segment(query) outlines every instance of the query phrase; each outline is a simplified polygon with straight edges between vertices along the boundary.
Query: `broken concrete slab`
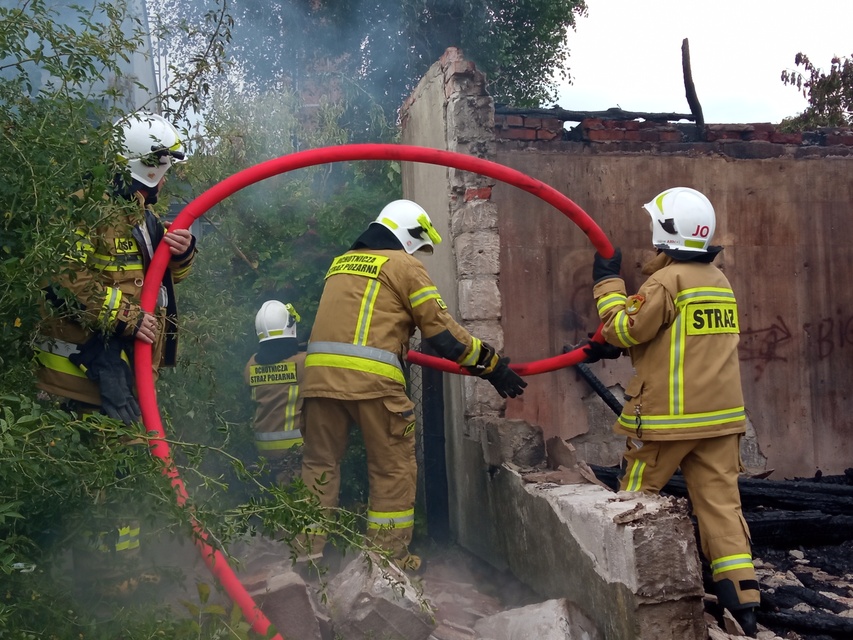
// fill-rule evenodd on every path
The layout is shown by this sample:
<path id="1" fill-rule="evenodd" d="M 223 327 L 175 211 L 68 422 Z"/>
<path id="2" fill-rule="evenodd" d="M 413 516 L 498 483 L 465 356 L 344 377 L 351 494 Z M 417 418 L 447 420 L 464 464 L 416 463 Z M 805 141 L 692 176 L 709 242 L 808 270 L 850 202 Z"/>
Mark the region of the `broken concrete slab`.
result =
<path id="1" fill-rule="evenodd" d="M 268 575 L 262 581 L 256 573 L 252 580 L 247 580 L 243 583 L 253 586 L 251 590 L 247 589 L 250 595 L 270 622 L 282 636 L 291 640 L 323 640 L 319 622 L 315 614 L 308 586 L 288 565 L 279 564 L 270 566 Z"/>
<path id="2" fill-rule="evenodd" d="M 345 640 L 360 640 L 364 638 L 374 638 L 378 640 L 427 640 L 436 625 L 431 607 L 403 572 L 394 565 L 383 562 L 380 557 L 372 553 L 367 553 L 347 564 L 328 586 L 328 609 L 335 633 Z"/>
<path id="3" fill-rule="evenodd" d="M 533 638 L 540 640 L 604 640 L 592 621 L 574 604 L 564 599 L 554 599 L 539 603 L 505 611 L 480 620 L 475 625 L 474 630 L 480 637 L 492 640 L 526 640 Z"/>
<path id="4" fill-rule="evenodd" d="M 526 484 L 520 474 L 505 464 L 490 475 L 489 486 L 491 519 L 501 524 L 496 529 L 500 556 L 518 578 L 545 597 L 572 600 L 594 621 L 598 629 L 610 640 L 706 640 L 706 631 L 702 611 L 703 591 L 700 564 L 692 526 L 684 501 L 640 494 L 616 494 L 594 484 L 556 485 Z"/>

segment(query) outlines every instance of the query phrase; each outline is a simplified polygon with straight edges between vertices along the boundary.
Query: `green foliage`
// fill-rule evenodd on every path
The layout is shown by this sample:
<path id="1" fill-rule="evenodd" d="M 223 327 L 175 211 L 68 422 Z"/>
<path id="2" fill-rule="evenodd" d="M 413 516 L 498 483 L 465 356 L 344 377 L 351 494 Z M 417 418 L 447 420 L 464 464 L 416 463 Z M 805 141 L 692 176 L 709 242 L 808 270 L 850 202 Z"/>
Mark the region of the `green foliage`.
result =
<path id="1" fill-rule="evenodd" d="M 203 601 L 189 620 L 149 604 L 144 611 L 125 609 L 106 620 L 98 618 L 89 604 L 76 599 L 68 577 L 61 570 L 63 559 L 84 528 L 128 510 L 145 524 L 191 536 L 190 518 L 203 525 L 215 545 L 258 530 L 297 530 L 323 518 L 314 498 L 299 486 L 283 489 L 267 487 L 230 448 L 232 442 L 222 398 L 191 384 L 169 386 L 168 374 L 164 376 L 166 417 L 171 409 L 191 436 L 194 429 L 212 437 L 170 441 L 180 472 L 190 491 L 189 508 L 178 508 L 171 484 L 162 473 L 160 461 L 149 456 L 146 436 L 100 415 L 74 416 L 46 397 L 36 400 L 32 367 L 33 346 L 39 339 L 43 286 L 64 268 L 65 257 L 74 250 L 75 227 L 108 223 L 100 198 L 120 170 L 116 163 L 117 139 L 112 122 L 122 113 L 123 91 L 135 84 L 122 70 L 146 39 L 140 22 L 127 14 L 125 2 L 92 2 L 88 8 L 53 5 L 42 0 L 29 0 L 14 9 L 0 7 L 0 159 L 5 167 L 0 184 L 0 636 L 7 638 L 117 638 L 194 637 L 203 638 L 248 637 L 238 612 L 223 612 Z M 188 346 L 198 348 L 203 357 L 183 361 L 182 372 L 190 382 L 229 370 L 234 356 L 210 347 L 211 360 L 203 358 L 205 342 L 214 339 L 232 348 L 238 341 L 249 310 L 236 305 L 229 316 L 210 301 L 225 301 L 231 283 L 204 277 L 204 268 L 214 271 L 229 260 L 231 244 L 218 249 L 211 242 L 210 263 L 202 263 L 196 307 L 190 304 Z M 169 86 L 169 99 L 185 108 L 194 104 L 191 94 L 204 95 L 205 88 L 191 85 L 221 61 L 221 47 L 212 44 L 197 75 L 187 68 L 179 83 Z M 345 517 L 326 528 L 354 542 L 358 526 Z M 83 202 L 71 201 L 69 194 L 85 186 L 89 190 Z M 235 379 L 229 381 L 234 398 L 246 395 Z M 234 500 L 241 495 L 251 495 L 251 503 Z"/>
<path id="2" fill-rule="evenodd" d="M 557 80 L 567 75 L 563 70 L 569 54 L 567 35 L 587 9 L 584 0 L 389 0 L 375 2 L 294 0 L 273 4 L 262 0 L 235 0 L 227 11 L 234 17 L 229 50 L 243 81 L 260 90 L 303 90 L 320 87 L 318 94 L 330 95 L 332 88 L 352 81 L 387 113 L 395 113 L 422 75 L 450 46 L 459 47 L 489 76 L 491 93 L 497 101 L 523 106 L 535 106 L 554 99 Z M 155 12 L 164 23 L 197 20 L 203 3 L 157 0 Z M 359 100 L 350 102 L 351 131 L 360 131 L 366 116 Z"/>
<path id="3" fill-rule="evenodd" d="M 846 57 L 834 57 L 831 61 L 829 71 L 825 72 L 815 66 L 805 54 L 799 52 L 795 57 L 795 67 L 802 67 L 802 71 L 784 70 L 781 76 L 782 82 L 799 90 L 808 101 L 808 106 L 800 115 L 782 120 L 782 128 L 787 131 L 796 131 L 813 130 L 820 127 L 841 126 L 849 126 L 853 121 L 853 59 Z"/>

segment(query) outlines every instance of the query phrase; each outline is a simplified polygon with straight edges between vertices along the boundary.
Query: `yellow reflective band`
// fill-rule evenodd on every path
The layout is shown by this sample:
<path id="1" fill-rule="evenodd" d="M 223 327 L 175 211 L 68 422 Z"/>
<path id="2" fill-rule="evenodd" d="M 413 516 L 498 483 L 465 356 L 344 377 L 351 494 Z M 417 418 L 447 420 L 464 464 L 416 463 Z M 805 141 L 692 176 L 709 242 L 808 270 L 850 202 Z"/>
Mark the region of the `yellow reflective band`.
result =
<path id="1" fill-rule="evenodd" d="M 288 303 L 285 306 L 291 318 L 296 322 L 301 322 L 301 317 L 296 311 L 292 304 Z"/>
<path id="2" fill-rule="evenodd" d="M 374 307 L 381 284 L 379 281 L 371 279 L 367 283 L 362 299 L 356 326 L 356 332 L 353 340 L 353 344 L 366 346 Z"/>
<path id="3" fill-rule="evenodd" d="M 368 510 L 367 516 L 369 529 L 400 529 L 413 527 L 414 523 L 414 508 L 402 511 L 390 512 L 381 512 Z"/>
<path id="4" fill-rule="evenodd" d="M 173 277 L 173 279 L 178 280 L 182 279 L 191 269 L 191 265 L 187 264 L 186 266 L 175 268 L 170 267 Z"/>
<path id="5" fill-rule="evenodd" d="M 631 347 L 640 343 L 630 335 L 630 318 L 624 309 L 617 312 L 613 319 L 613 326 L 616 333 L 616 337 L 622 346 L 627 347 Z"/>
<path id="6" fill-rule="evenodd" d="M 429 300 L 435 299 L 442 303 L 441 297 L 436 287 L 432 286 L 430 287 L 426 287 L 415 292 L 409 295 L 409 300 L 413 309 Z"/>
<path id="7" fill-rule="evenodd" d="M 472 336 L 472 342 L 471 349 L 467 357 L 457 364 L 467 367 L 470 366 L 475 366 L 479 360 L 482 348 L 482 343 L 480 339 Z"/>
<path id="8" fill-rule="evenodd" d="M 303 445 L 304 441 L 302 437 L 293 438 L 271 441 L 266 441 L 256 440 L 256 446 L 259 451 L 265 451 L 284 450 Z"/>
<path id="9" fill-rule="evenodd" d="M 360 371 L 388 378 L 405 385 L 405 378 L 402 371 L 398 367 L 373 360 L 351 356 L 347 356 L 332 354 L 318 354 L 308 354 L 305 362 L 305 366 L 323 366 Z"/>
<path id="10" fill-rule="evenodd" d="M 432 224 L 426 214 L 420 214 L 416 219 L 420 226 L 427 234 L 430 240 L 436 245 L 442 243 L 442 238 Z"/>
<path id="11" fill-rule="evenodd" d="M 711 412 L 676 415 L 642 415 L 642 427 L 644 431 L 651 430 L 658 431 L 702 428 L 746 420 L 745 408 L 741 406 L 729 409 Z M 635 416 L 622 413 L 617 420 L 621 426 L 632 430 L 636 430 Z"/>
<path id="12" fill-rule="evenodd" d="M 719 287 L 703 287 L 686 289 L 678 293 L 674 301 L 676 307 L 680 309 L 686 305 L 691 303 L 702 302 L 718 302 L 723 303 L 727 302 L 731 303 L 735 301 L 734 293 L 731 289 Z"/>
<path id="13" fill-rule="evenodd" d="M 115 551 L 125 551 L 138 548 L 139 546 L 139 538 L 140 528 L 127 526 L 127 527 L 118 528 L 119 536 L 115 546 Z"/>
<path id="14" fill-rule="evenodd" d="M 76 377 L 86 379 L 87 377 L 83 371 L 71 362 L 68 358 L 54 354 L 41 350 L 36 350 L 36 357 L 39 363 L 48 369 L 64 374 L 70 375 Z"/>
<path id="15" fill-rule="evenodd" d="M 727 556 L 716 559 L 711 562 L 712 574 L 715 576 L 722 573 L 739 569 L 754 569 L 754 565 L 750 554 L 734 554 L 736 555 Z"/>
<path id="16" fill-rule="evenodd" d="M 251 387 L 270 384 L 296 384 L 297 380 L 297 364 L 293 362 L 287 362 L 285 363 L 277 363 L 266 365 L 251 365 L 249 373 Z"/>
<path id="17" fill-rule="evenodd" d="M 628 475 L 629 480 L 626 486 L 626 491 L 633 492 L 641 491 L 642 487 L 643 472 L 646 466 L 646 463 L 639 460 L 634 460 Z"/>
<path id="18" fill-rule="evenodd" d="M 616 292 L 611 293 L 599 297 L 596 303 L 597 311 L 600 317 L 607 311 L 616 306 L 625 306 L 627 299 L 627 295 Z"/>
<path id="19" fill-rule="evenodd" d="M 389 218 L 385 217 L 384 217 L 379 221 L 383 224 L 386 225 L 389 229 L 394 230 L 396 230 L 399 226 L 396 222 Z"/>
<path id="20" fill-rule="evenodd" d="M 144 266 L 141 255 L 137 253 L 132 253 L 117 256 L 93 253 L 89 257 L 88 262 L 91 266 L 101 271 L 111 272 L 122 271 L 143 270 Z"/>
<path id="21" fill-rule="evenodd" d="M 382 267 L 389 259 L 388 257 L 371 254 L 355 253 L 349 253 L 335 258 L 325 276 L 327 278 L 339 274 L 343 274 L 356 275 L 371 278 L 378 278 Z"/>
<path id="22" fill-rule="evenodd" d="M 117 316 L 120 307 L 123 294 L 119 288 L 115 287 L 105 287 L 105 297 L 99 317 L 102 321 L 109 323 L 113 323 Z"/>

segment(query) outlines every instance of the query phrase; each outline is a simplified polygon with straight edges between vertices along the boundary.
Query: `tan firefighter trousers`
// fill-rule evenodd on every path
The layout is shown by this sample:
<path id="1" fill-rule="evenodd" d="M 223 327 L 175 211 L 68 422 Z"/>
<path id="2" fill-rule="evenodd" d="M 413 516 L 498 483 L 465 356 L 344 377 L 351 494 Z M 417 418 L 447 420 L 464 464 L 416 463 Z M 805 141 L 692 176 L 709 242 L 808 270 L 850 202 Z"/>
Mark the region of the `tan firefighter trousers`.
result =
<path id="1" fill-rule="evenodd" d="M 307 487 L 315 493 L 324 507 L 337 507 L 340 484 L 340 462 L 345 452 L 349 425 L 355 422 L 361 430 L 366 449 L 369 487 L 367 538 L 390 553 L 394 559 L 406 558 L 413 531 L 417 476 L 413 404 L 404 396 L 351 401 L 317 397 L 305 398 L 305 429 L 303 451 L 302 478 Z M 311 546 L 314 553 L 322 549 L 323 537 L 319 535 Z M 326 482 L 319 482 L 324 473 Z"/>
<path id="2" fill-rule="evenodd" d="M 680 466 L 686 483 L 694 514 L 698 522 L 702 552 L 710 563 L 714 582 L 730 581 L 734 588 L 740 606 L 757 606 L 759 602 L 758 584 L 752 560 L 748 526 L 742 514 L 737 478 L 741 468 L 739 445 L 740 433 L 703 439 L 670 441 L 640 441 L 629 436 L 623 462 L 624 475 L 620 482 L 620 490 L 658 493 Z M 720 591 L 722 584 L 715 584 Z"/>

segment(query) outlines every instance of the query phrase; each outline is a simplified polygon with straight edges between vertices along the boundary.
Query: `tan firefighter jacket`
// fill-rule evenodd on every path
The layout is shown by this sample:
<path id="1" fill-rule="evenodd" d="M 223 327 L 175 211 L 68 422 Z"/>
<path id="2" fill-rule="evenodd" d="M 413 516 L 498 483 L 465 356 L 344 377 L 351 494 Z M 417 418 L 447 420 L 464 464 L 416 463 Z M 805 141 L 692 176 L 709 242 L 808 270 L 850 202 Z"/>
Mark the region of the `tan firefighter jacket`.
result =
<path id="1" fill-rule="evenodd" d="M 105 200 L 105 208 L 112 207 L 113 211 L 105 213 L 112 224 L 89 231 L 77 230 L 79 238 L 76 248 L 68 258 L 69 269 L 55 278 L 54 284 L 46 288 L 48 303 L 59 306 L 58 317 L 48 318 L 43 324 L 43 337 L 35 353 L 39 364 L 37 388 L 59 396 L 98 406 L 102 403 L 98 386 L 68 359 L 98 330 L 118 337 L 131 338 L 141 314 L 140 300 L 145 274 L 155 249 L 165 233 L 165 228 L 157 216 L 145 206 L 143 196 L 137 192 L 134 196 L 138 208 L 134 212 L 126 205 Z M 162 282 L 155 312 L 161 329 L 154 343 L 152 355 L 155 366 L 174 366 L 177 346 L 177 310 L 173 285 L 187 276 L 195 257 L 195 242 L 184 256 L 172 256 Z M 66 308 L 57 296 L 54 285 L 58 285 L 73 293 L 73 301 Z"/>
<path id="2" fill-rule="evenodd" d="M 300 384 L 304 374 L 305 353 L 298 353 L 290 358 L 271 364 L 258 364 L 253 355 L 246 366 L 244 375 L 246 383 L 250 386 L 252 397 L 256 404 L 253 426 L 257 450 L 266 457 L 275 458 L 285 450 L 303 443 L 302 433 L 303 429 L 302 400 L 300 393 Z"/>
<path id="3" fill-rule="evenodd" d="M 301 392 L 304 397 L 325 397 L 352 400 L 405 395 L 406 382 L 403 365 L 411 336 L 417 326 L 426 340 L 434 340 L 440 354 L 464 366 L 476 365 L 481 353 L 481 342 L 458 324 L 449 313 L 438 291 L 420 260 L 400 249 L 359 249 L 350 251 L 334 260 L 326 275 L 325 285 L 308 345 L 305 377 Z"/>
<path id="4" fill-rule="evenodd" d="M 611 344 L 628 348 L 636 372 L 625 390 L 627 399 L 622 413 L 614 426 L 615 432 L 647 440 L 678 440 L 703 438 L 744 432 L 746 422 L 738 356 L 739 327 L 737 303 L 728 280 L 718 268 L 709 263 L 677 261 L 661 252 L 643 268 L 643 273 L 650 276 L 635 295 L 627 297 L 623 279 L 609 278 L 595 285 L 594 294 L 605 338 Z"/>

